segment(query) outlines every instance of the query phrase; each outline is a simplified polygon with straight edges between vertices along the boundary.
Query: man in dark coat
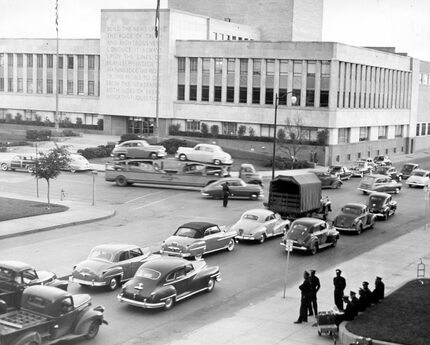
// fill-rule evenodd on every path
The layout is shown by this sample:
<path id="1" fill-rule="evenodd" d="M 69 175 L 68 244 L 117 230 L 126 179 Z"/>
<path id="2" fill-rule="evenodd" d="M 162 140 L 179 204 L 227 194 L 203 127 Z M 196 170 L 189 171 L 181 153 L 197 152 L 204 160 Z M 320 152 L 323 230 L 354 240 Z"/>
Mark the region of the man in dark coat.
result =
<path id="1" fill-rule="evenodd" d="M 222 190 L 223 190 L 223 207 L 227 207 L 228 202 L 228 198 L 230 195 L 229 183 L 228 182 L 224 182 Z"/>
<path id="2" fill-rule="evenodd" d="M 362 285 L 362 289 L 367 298 L 369 305 L 372 303 L 372 293 L 370 289 L 369 288 L 369 283 L 367 281 L 363 281 Z"/>
<path id="3" fill-rule="evenodd" d="M 367 295 L 367 294 L 363 288 L 361 288 L 359 289 L 358 308 L 358 312 L 362 312 L 366 310 L 370 305 L 370 301 Z"/>
<path id="4" fill-rule="evenodd" d="M 315 275 L 316 271 L 314 270 L 310 270 L 310 276 L 311 290 L 309 308 L 309 316 L 312 316 L 314 313 L 316 317 L 318 314 L 317 297 L 317 293 L 321 287 L 319 278 Z"/>
<path id="5" fill-rule="evenodd" d="M 304 279 L 303 283 L 299 286 L 299 288 L 301 292 L 301 301 L 299 314 L 299 318 L 293 323 L 297 323 L 307 322 L 307 315 L 310 302 L 311 289 L 310 276 L 309 272 L 305 271 L 304 274 Z"/>
<path id="6" fill-rule="evenodd" d="M 348 297 L 349 296 L 343 296 L 342 298 L 343 302 L 341 303 L 345 302 L 345 308 L 343 313 L 337 314 L 336 315 L 336 325 L 339 326 L 339 324 L 343 321 L 349 321 L 353 320 L 355 316 L 355 312 L 354 307 Z"/>
<path id="7" fill-rule="evenodd" d="M 373 303 L 380 303 L 382 299 L 384 299 L 385 290 L 385 286 L 383 282 L 381 277 L 377 276 L 375 280 L 375 287 L 373 291 L 372 292 L 372 299 Z"/>
<path id="8" fill-rule="evenodd" d="M 342 271 L 340 269 L 336 269 L 336 275 L 333 279 L 334 289 L 334 300 L 335 304 L 339 310 L 339 311 L 343 311 L 343 302 L 344 290 L 346 286 L 346 282 L 345 278 L 341 276 Z"/>
<path id="9" fill-rule="evenodd" d="M 351 311 L 354 317 L 358 314 L 359 300 L 356 296 L 356 292 L 352 291 L 350 291 L 350 295 L 349 299 L 351 307 Z"/>

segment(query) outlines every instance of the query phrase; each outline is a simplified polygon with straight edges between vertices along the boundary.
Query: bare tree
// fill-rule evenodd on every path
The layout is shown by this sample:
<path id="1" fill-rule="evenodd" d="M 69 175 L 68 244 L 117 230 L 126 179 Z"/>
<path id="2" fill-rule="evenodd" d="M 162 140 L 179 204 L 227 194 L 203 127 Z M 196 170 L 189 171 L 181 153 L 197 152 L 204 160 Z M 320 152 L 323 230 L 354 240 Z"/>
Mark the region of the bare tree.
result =
<path id="1" fill-rule="evenodd" d="M 292 120 L 288 117 L 283 128 L 280 128 L 277 134 L 277 138 L 281 150 L 286 152 L 288 156 L 292 158 L 294 161 L 300 151 L 304 149 L 306 144 L 309 142 L 309 131 L 308 127 L 304 126 L 303 120 L 298 116 Z"/>
<path id="2" fill-rule="evenodd" d="M 67 169 L 68 165 L 70 161 L 70 155 L 66 145 L 61 147 L 57 145 L 47 153 L 42 152 L 36 160 L 34 169 L 32 175 L 39 179 L 45 179 L 47 183 L 47 196 L 48 208 L 50 208 L 50 180 L 57 178 L 61 171 Z"/>

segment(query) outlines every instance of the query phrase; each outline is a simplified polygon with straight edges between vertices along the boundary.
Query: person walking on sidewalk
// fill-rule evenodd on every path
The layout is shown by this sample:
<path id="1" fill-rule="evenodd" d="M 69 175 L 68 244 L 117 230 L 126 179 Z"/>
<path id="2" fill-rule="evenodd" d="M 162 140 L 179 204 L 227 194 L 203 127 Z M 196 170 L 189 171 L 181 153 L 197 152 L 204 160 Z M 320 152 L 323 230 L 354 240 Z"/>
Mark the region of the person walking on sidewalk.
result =
<path id="1" fill-rule="evenodd" d="M 341 276 L 342 271 L 340 269 L 336 269 L 336 275 L 333 279 L 334 289 L 334 300 L 335 304 L 339 310 L 339 311 L 343 311 L 344 310 L 343 305 L 343 301 L 344 291 L 346 287 L 346 282 L 345 278 Z"/>
<path id="2" fill-rule="evenodd" d="M 223 190 L 223 207 L 227 207 L 228 201 L 229 196 L 231 195 L 229 187 L 229 183 L 228 182 L 224 182 L 222 190 Z"/>
<path id="3" fill-rule="evenodd" d="M 309 308 L 309 312 L 308 316 L 312 316 L 313 315 L 317 316 L 318 314 L 317 298 L 317 294 L 320 288 L 321 287 L 319 278 L 315 275 L 316 271 L 314 270 L 310 270 L 310 276 L 311 290 Z"/>
<path id="4" fill-rule="evenodd" d="M 304 279 L 303 283 L 299 286 L 299 288 L 301 292 L 301 301 L 300 305 L 299 318 L 294 323 L 298 324 L 303 322 L 307 322 L 308 311 L 310 302 L 311 289 L 310 276 L 309 272 L 305 271 L 304 274 Z"/>

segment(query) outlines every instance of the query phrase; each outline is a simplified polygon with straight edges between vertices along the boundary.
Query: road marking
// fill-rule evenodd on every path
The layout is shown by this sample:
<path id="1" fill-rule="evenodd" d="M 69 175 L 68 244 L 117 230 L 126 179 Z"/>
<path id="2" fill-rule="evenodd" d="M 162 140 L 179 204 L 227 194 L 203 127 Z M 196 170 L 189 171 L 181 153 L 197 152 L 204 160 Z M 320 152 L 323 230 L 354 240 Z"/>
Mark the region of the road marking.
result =
<path id="1" fill-rule="evenodd" d="M 149 206 L 162 202 L 163 202 L 167 200 L 172 198 L 177 197 L 183 194 L 188 194 L 186 193 L 180 193 L 169 197 L 152 202 L 138 207 L 133 208 L 130 210 L 136 210 Z"/>
<path id="2" fill-rule="evenodd" d="M 144 195 L 127 201 L 122 204 L 127 204 L 133 202 L 142 198 L 143 198 L 153 195 L 163 193 L 163 191 L 159 191 L 157 192 L 146 194 Z"/>

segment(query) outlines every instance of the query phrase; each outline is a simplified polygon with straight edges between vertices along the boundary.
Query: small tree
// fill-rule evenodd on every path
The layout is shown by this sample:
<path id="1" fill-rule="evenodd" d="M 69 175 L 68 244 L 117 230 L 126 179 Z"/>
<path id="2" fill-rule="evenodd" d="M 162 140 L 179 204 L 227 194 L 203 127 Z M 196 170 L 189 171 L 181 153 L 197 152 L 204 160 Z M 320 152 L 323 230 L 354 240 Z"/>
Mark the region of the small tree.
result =
<path id="1" fill-rule="evenodd" d="M 50 207 L 50 180 L 57 178 L 61 171 L 66 169 L 70 161 L 69 151 L 68 151 L 66 146 L 61 146 L 61 148 L 57 145 L 47 153 L 42 152 L 36 161 L 35 166 L 33 170 L 32 175 L 39 179 L 45 179 L 47 183 L 47 194 L 48 210 Z"/>
<path id="2" fill-rule="evenodd" d="M 252 137 L 256 136 L 255 135 L 255 129 L 253 127 L 249 127 L 248 132 L 249 132 L 249 136 Z"/>
<path id="3" fill-rule="evenodd" d="M 201 132 L 203 137 L 207 137 L 209 133 L 209 129 L 207 124 L 205 123 L 201 123 Z"/>
<path id="4" fill-rule="evenodd" d="M 295 160 L 299 152 L 304 148 L 306 143 L 308 140 L 309 130 L 308 132 L 308 127 L 304 126 L 304 124 L 301 118 L 297 116 L 293 121 L 288 117 L 283 129 L 285 133 L 285 137 L 283 138 L 280 137 L 278 131 L 278 140 L 281 148 L 286 151 L 289 157 L 293 158 L 293 162 Z"/>
<path id="5" fill-rule="evenodd" d="M 211 135 L 214 137 L 217 137 L 219 133 L 219 129 L 218 125 L 212 125 L 210 128 Z"/>
<path id="6" fill-rule="evenodd" d="M 246 133 L 246 131 L 247 129 L 245 125 L 240 125 L 238 129 L 238 136 L 241 137 L 245 135 Z"/>

